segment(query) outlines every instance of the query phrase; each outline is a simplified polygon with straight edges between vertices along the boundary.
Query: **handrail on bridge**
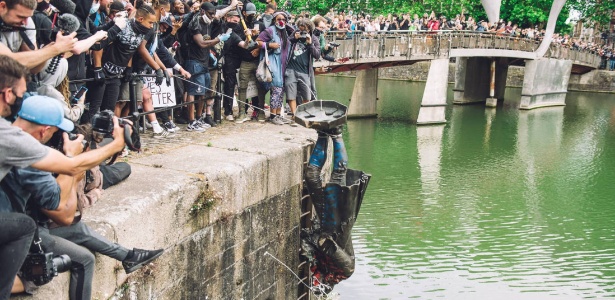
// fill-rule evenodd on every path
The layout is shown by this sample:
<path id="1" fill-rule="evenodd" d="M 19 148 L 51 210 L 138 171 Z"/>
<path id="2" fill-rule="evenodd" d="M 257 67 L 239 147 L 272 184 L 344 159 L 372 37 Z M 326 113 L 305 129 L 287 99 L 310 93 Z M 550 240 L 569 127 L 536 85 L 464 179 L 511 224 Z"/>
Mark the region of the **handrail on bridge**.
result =
<path id="1" fill-rule="evenodd" d="M 405 31 L 398 30 L 384 32 L 376 31 L 372 32 L 356 31 L 328 31 L 325 36 L 326 42 L 335 42 L 340 44 L 332 55 L 336 59 L 347 58 L 353 60 L 348 63 L 360 63 L 389 61 L 434 59 L 450 57 L 450 49 L 488 49 L 509 50 L 527 52 L 534 52 L 538 48 L 540 41 L 535 39 L 516 37 L 490 32 L 462 31 L 453 30 L 425 31 Z M 550 47 L 544 57 L 571 60 L 575 63 L 593 68 L 598 68 L 601 58 L 590 50 L 576 49 L 552 42 Z M 324 62 L 318 62 L 317 65 L 328 65 Z M 342 63 L 337 62 L 328 64 L 342 64 Z"/>

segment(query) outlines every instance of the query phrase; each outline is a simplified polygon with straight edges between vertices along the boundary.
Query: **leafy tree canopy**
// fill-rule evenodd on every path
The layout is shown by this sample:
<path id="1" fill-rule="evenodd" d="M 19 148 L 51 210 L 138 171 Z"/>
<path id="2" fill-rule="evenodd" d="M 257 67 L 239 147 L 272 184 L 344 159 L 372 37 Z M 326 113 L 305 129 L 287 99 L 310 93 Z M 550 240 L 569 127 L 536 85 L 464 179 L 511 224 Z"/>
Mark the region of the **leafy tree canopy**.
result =
<path id="1" fill-rule="evenodd" d="M 337 12 L 367 13 L 373 16 L 380 15 L 408 13 L 412 15 L 435 12 L 438 16 L 442 15 L 451 18 L 463 12 L 467 16 L 471 16 L 476 20 L 487 19 L 486 14 L 479 0 L 421 0 L 417 1 L 407 0 L 292 0 L 286 1 L 282 0 L 277 4 L 281 7 L 294 13 L 309 12 L 313 15 L 317 13 L 324 14 L 331 9 Z M 545 28 L 553 0 L 503 0 L 500 14 L 500 18 L 517 24 L 521 27 L 530 27 L 537 26 L 541 28 Z M 568 0 L 558 18 L 556 30 L 560 31 L 570 28 L 565 23 L 572 9 L 581 13 L 581 20 L 600 25 L 607 25 L 610 21 L 611 15 L 615 7 L 615 0 Z"/>

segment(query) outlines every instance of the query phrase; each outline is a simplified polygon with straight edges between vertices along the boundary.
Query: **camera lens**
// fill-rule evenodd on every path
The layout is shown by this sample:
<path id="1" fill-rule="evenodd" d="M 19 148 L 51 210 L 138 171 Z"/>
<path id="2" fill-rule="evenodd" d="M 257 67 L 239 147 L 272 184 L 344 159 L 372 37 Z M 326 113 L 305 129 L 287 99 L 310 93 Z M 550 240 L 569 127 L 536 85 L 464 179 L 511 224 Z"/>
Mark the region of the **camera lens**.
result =
<path id="1" fill-rule="evenodd" d="M 69 256 L 67 255 L 60 255 L 53 258 L 53 264 L 59 274 L 67 271 L 70 269 L 72 262 Z"/>

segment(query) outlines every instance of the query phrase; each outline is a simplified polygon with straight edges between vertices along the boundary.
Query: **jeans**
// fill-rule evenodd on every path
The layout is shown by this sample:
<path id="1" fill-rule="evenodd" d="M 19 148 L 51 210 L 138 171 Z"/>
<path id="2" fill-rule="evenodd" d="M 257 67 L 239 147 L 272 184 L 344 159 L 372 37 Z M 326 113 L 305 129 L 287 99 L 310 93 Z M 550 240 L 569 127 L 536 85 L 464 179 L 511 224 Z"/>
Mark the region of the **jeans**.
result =
<path id="1" fill-rule="evenodd" d="M 128 254 L 129 250 L 118 244 L 110 241 L 88 227 L 85 223 L 80 221 L 68 226 L 58 227 L 50 230 L 51 234 L 62 238 L 93 251 L 113 258 L 119 261 L 123 261 Z"/>
<path id="2" fill-rule="evenodd" d="M 81 119 L 81 124 L 90 123 L 92 118 L 98 111 L 108 109 L 114 111 L 116 103 L 120 95 L 121 80 L 118 77 L 113 79 L 108 79 L 103 83 L 92 81 L 87 83 L 86 85 L 88 89 L 86 96 L 86 102 L 89 103 L 89 108 L 83 115 Z M 88 78 L 92 78 L 94 76 L 92 71 L 88 71 Z"/>
<path id="3" fill-rule="evenodd" d="M 239 100 L 244 102 L 238 102 L 239 107 L 243 110 L 246 105 L 243 104 L 251 102 L 247 101 L 247 90 L 249 81 L 257 82 L 256 77 L 256 70 L 258 65 L 258 61 L 254 62 L 247 62 L 243 61 L 240 66 L 239 73 Z M 260 107 L 258 104 L 254 106 Z M 257 99 L 259 97 L 254 97 Z"/>
<path id="4" fill-rule="evenodd" d="M 223 68 L 224 85 L 223 86 L 223 101 L 224 115 L 226 116 L 234 114 L 232 110 L 233 104 L 233 99 L 235 91 L 235 88 L 237 84 L 237 70 L 232 68 Z"/>
<path id="5" fill-rule="evenodd" d="M 39 227 L 39 232 L 42 243 L 43 249 L 48 252 L 52 252 L 56 255 L 61 255 L 65 254 L 69 256 L 72 262 L 70 270 L 71 276 L 69 290 L 69 299 L 76 300 L 91 299 L 92 282 L 95 264 L 95 257 L 89 250 L 77 244 L 55 235 L 51 235 L 48 229 L 43 227 Z"/>
<path id="6" fill-rule="evenodd" d="M 36 227 L 34 220 L 25 214 L 17 213 L 9 213 L 1 212 L 0 217 L 0 252 L 0 299 L 4 300 L 10 298 L 11 289 L 16 275 L 29 251 Z"/>
<path id="7" fill-rule="evenodd" d="M 612 59 L 608 62 L 610 62 L 610 65 L 609 70 L 611 71 L 615 70 L 615 60 Z"/>

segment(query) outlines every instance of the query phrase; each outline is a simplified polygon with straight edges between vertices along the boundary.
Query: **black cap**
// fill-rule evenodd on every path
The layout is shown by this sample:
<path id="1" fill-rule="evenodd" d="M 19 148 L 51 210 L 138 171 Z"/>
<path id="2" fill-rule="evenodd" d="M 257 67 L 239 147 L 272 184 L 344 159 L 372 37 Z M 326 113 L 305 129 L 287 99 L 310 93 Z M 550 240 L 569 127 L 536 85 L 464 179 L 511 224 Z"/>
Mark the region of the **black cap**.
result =
<path id="1" fill-rule="evenodd" d="M 212 3 L 208 2 L 203 2 L 201 5 L 201 9 L 205 11 L 211 12 L 216 10 L 215 6 Z"/>

